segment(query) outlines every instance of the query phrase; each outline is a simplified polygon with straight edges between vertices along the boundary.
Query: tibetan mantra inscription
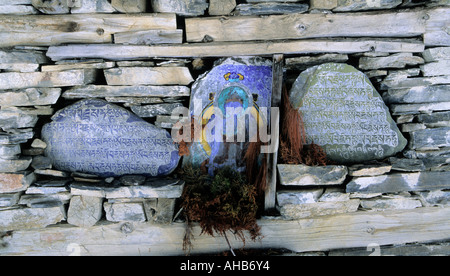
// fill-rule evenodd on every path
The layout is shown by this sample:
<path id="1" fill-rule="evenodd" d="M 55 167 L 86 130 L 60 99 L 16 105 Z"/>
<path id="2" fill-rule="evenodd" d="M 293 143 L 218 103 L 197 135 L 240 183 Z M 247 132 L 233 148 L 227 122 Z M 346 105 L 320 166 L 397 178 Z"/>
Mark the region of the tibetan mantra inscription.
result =
<path id="1" fill-rule="evenodd" d="M 161 176 L 170 174 L 177 166 L 179 161 L 178 148 L 167 131 L 146 122 L 131 112 L 123 108 L 98 99 L 87 99 L 78 102 L 57 112 L 52 118 L 53 122 L 43 126 L 42 137 L 47 144 L 46 155 L 52 159 L 53 164 L 57 169 L 66 171 L 90 173 L 105 177 L 138 174 L 150 176 Z"/>
<path id="2" fill-rule="evenodd" d="M 386 105 L 366 75 L 351 66 L 344 64 L 329 63 L 307 69 L 299 76 L 290 92 L 290 100 L 294 107 L 299 109 L 302 114 L 308 143 L 314 142 L 324 148 L 329 159 L 341 163 L 361 162 L 384 158 L 395 154 L 403 150 L 407 143 L 392 118 Z"/>

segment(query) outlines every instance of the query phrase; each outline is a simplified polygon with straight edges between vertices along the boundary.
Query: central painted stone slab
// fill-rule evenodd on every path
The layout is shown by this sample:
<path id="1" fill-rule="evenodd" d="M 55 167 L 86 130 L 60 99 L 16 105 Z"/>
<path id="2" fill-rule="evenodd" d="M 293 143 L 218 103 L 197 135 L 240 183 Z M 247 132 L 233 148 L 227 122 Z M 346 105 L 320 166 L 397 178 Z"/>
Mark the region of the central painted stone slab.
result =
<path id="1" fill-rule="evenodd" d="M 206 165 L 210 174 L 217 168 L 228 166 L 240 171 L 245 171 L 244 156 L 248 147 L 249 142 L 256 142 L 256 135 L 262 136 L 258 129 L 267 129 L 270 119 L 271 96 L 272 86 L 272 62 L 258 57 L 238 57 L 219 60 L 212 70 L 199 77 L 193 85 L 190 106 L 190 115 L 201 128 L 201 139 L 191 144 L 189 157 L 185 157 L 184 162 L 196 166 Z"/>
<path id="2" fill-rule="evenodd" d="M 151 176 L 162 176 L 170 174 L 177 166 L 179 162 L 178 147 L 167 131 L 148 123 L 131 112 L 123 108 L 98 99 L 87 99 L 78 102 L 57 112 L 52 118 L 53 122 L 45 125 L 42 131 L 42 138 L 47 144 L 46 155 L 52 159 L 53 164 L 57 169 L 65 171 L 90 173 L 104 177 L 128 175 L 133 174 Z"/>

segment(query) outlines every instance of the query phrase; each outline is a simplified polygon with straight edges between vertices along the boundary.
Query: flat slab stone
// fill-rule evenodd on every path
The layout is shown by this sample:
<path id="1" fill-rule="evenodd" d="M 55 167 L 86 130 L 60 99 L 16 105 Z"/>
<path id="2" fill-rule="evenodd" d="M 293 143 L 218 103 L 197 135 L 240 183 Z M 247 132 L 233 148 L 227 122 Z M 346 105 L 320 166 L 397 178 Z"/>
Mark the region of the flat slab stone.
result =
<path id="1" fill-rule="evenodd" d="M 393 8 L 401 4 L 402 4 L 402 0 L 373 0 L 369 1 L 351 0 L 345 0 L 343 1 L 341 0 L 337 2 L 337 7 L 333 11 L 337 12 L 350 11 L 370 10 L 381 9 L 388 9 Z M 318 2 L 323 1 L 321 0 Z"/>
<path id="2" fill-rule="evenodd" d="M 0 207 L 10 207 L 16 205 L 19 201 L 20 197 L 22 193 L 18 192 L 20 193 L 4 194 L 0 194 Z"/>
<path id="3" fill-rule="evenodd" d="M 11 108 L 5 109 L 3 106 L 1 111 L 0 109 L 0 125 L 1 125 L 3 129 L 28 128 L 31 128 L 35 126 L 38 120 L 38 117 L 34 115 L 30 115 L 20 111 L 19 109 L 15 108 Z"/>
<path id="4" fill-rule="evenodd" d="M 151 0 L 151 4 L 154 12 L 161 13 L 175 13 L 182 16 L 199 16 L 204 14 L 209 5 L 206 0 Z"/>
<path id="5" fill-rule="evenodd" d="M 30 129 L 23 129 L 25 130 L 14 133 L 10 133 L 0 132 L 0 144 L 4 145 L 17 144 L 25 143 L 34 136 L 34 132 Z"/>
<path id="6" fill-rule="evenodd" d="M 21 153 L 21 149 L 20 145 L 1 145 L 0 143 L 0 155 L 2 159 L 17 159 L 18 157 Z"/>
<path id="7" fill-rule="evenodd" d="M 102 100 L 92 99 L 87 99 L 78 102 L 57 112 L 52 118 L 53 122 L 45 125 L 42 131 L 42 138 L 47 143 L 46 156 L 51 158 L 56 169 L 64 171 L 89 173 L 105 177 L 139 174 L 150 176 L 162 176 L 170 174 L 177 166 L 179 161 L 178 148 L 167 131 L 146 122 L 131 112 L 125 109 Z"/>
<path id="8" fill-rule="evenodd" d="M 272 84 L 272 61 L 260 58 L 242 57 L 223 59 L 217 62 L 212 70 L 199 77 L 193 85 L 190 106 L 190 116 L 197 121 L 197 125 L 202 126 L 190 148 L 190 155 L 183 159 L 184 164 L 191 164 L 195 167 L 201 166 L 206 161 L 208 169 L 211 175 L 215 169 L 220 167 L 229 166 L 241 171 L 245 170 L 244 156 L 250 139 L 255 138 L 255 143 L 258 125 L 264 127 L 270 121 L 270 115 Z M 249 117 L 246 123 L 245 117 Z"/>
<path id="9" fill-rule="evenodd" d="M 428 206 L 442 205 L 447 206 L 450 204 L 450 191 L 431 191 L 429 192 L 417 192 L 417 193 L 425 202 Z"/>
<path id="10" fill-rule="evenodd" d="M 346 189 L 347 193 L 393 193 L 407 191 L 428 191 L 445 189 L 449 189 L 450 183 L 448 180 L 450 176 L 450 172 L 419 172 L 417 173 L 409 173 L 385 175 L 370 177 L 356 177 L 348 184 Z"/>
<path id="11" fill-rule="evenodd" d="M 37 194 L 30 195 L 26 194 L 21 196 L 20 199 L 19 204 L 21 205 L 25 205 L 29 207 L 34 208 L 39 205 L 46 204 L 55 204 L 56 206 L 60 206 L 64 204 L 68 204 L 69 203 L 72 196 L 70 192 L 62 192 L 62 193 L 35 195 Z"/>
<path id="12" fill-rule="evenodd" d="M 387 107 L 367 76 L 353 67 L 345 64 L 330 63 L 312 67 L 301 73 L 290 92 L 290 98 L 292 105 L 302 113 L 307 137 L 307 143 L 315 143 L 323 147 L 329 159 L 339 163 L 357 163 L 386 158 L 403 150 L 407 146 L 407 141 L 403 136 L 391 116 Z"/>
<path id="13" fill-rule="evenodd" d="M 32 161 L 32 158 L 27 156 L 22 156 L 24 157 L 20 157 L 17 159 L 0 159 L 0 173 L 12 173 L 22 171 L 27 169 L 30 165 Z"/>
<path id="14" fill-rule="evenodd" d="M 209 3 L 209 7 L 208 11 L 210 16 L 222 15 L 226 15 L 230 13 L 235 9 L 236 5 L 236 0 L 210 0 Z"/>
<path id="15" fill-rule="evenodd" d="M 277 192 L 277 198 L 278 206 L 282 206 L 290 204 L 296 204 L 313 203 L 317 202 L 319 198 L 323 193 L 323 189 L 312 189 L 314 190 L 310 190 L 288 191 L 283 191 Z"/>
<path id="16" fill-rule="evenodd" d="M 104 209 L 106 213 L 106 217 L 108 221 L 116 222 L 127 221 L 135 221 L 142 222 L 146 221 L 145 211 L 142 203 L 104 203 Z"/>
<path id="17" fill-rule="evenodd" d="M 396 209 L 394 210 L 400 210 L 413 209 L 422 207 L 420 200 L 413 198 L 395 197 L 393 198 L 385 198 L 375 199 L 361 200 L 361 207 L 364 208 L 371 209 L 371 211 L 383 211 Z"/>
<path id="18" fill-rule="evenodd" d="M 31 229 L 44 228 L 49 225 L 55 224 L 63 220 L 64 220 L 64 213 L 61 207 L 53 207 L 51 208 L 28 208 L 0 211 L 0 231 L 6 231 Z"/>
<path id="19" fill-rule="evenodd" d="M 152 223 L 163 224 L 168 224 L 172 222 L 174 214 L 175 208 L 176 199 L 171 199 L 160 198 L 144 201 L 144 208 L 146 216 L 148 221 Z"/>
<path id="20" fill-rule="evenodd" d="M 13 173 L 0 173 L 0 194 L 7 193 L 14 193 L 27 190 L 30 185 L 37 179 L 34 173 L 27 171 L 23 172 Z"/>
<path id="21" fill-rule="evenodd" d="M 356 212 L 360 204 L 360 199 L 352 199 L 347 201 L 323 202 L 301 204 L 297 205 L 291 204 L 286 205 L 279 208 L 280 212 L 284 219 L 290 220 L 294 220 L 312 217 L 315 217 L 329 215 L 333 215 L 345 213 Z"/>
<path id="22" fill-rule="evenodd" d="M 181 197 L 184 187 L 184 182 L 176 179 L 152 179 L 139 186 L 120 186 L 114 187 L 102 185 L 94 185 L 87 183 L 73 183 L 70 185 L 72 194 L 77 195 L 108 198 L 109 199 L 132 198 L 177 198 Z"/>
<path id="23" fill-rule="evenodd" d="M 308 11 L 309 7 L 307 4 L 281 3 L 259 3 L 257 4 L 239 4 L 236 8 L 235 15 L 265 15 L 284 14 L 303 13 Z"/>
<path id="24" fill-rule="evenodd" d="M 47 63 L 48 60 L 44 53 L 36 51 L 6 51 L 0 50 L 0 69 L 5 70 L 11 71 L 26 72 L 33 72 L 38 70 L 40 64 Z"/>
<path id="25" fill-rule="evenodd" d="M 450 147 L 450 127 L 443 127 L 445 128 L 427 129 L 411 132 L 410 145 L 411 149 L 422 150 L 437 150 L 443 147 Z"/>
<path id="26" fill-rule="evenodd" d="M 103 212 L 103 198 L 76 196 L 71 197 L 70 205 L 68 211 L 68 223 L 74 225 L 85 228 L 90 227 L 94 225 L 101 219 Z"/>
<path id="27" fill-rule="evenodd" d="M 385 174 L 390 172 L 392 168 L 392 166 L 387 164 L 380 163 L 378 164 L 374 164 L 364 165 L 360 164 L 349 167 L 349 175 L 352 176 L 376 176 Z"/>
<path id="28" fill-rule="evenodd" d="M 280 164 L 277 165 L 280 178 L 280 184 L 287 186 L 299 186 L 322 185 L 340 185 L 344 182 L 349 170 L 344 166 L 330 166 L 312 167 L 304 165 L 286 165 Z"/>

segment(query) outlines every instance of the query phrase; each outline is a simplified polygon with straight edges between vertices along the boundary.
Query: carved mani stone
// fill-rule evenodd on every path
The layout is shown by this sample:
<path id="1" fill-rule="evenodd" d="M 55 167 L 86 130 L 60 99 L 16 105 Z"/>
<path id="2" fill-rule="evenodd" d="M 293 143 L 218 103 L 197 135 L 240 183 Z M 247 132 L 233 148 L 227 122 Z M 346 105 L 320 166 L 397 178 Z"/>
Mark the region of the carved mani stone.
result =
<path id="1" fill-rule="evenodd" d="M 167 131 L 148 123 L 131 112 L 123 108 L 98 99 L 87 99 L 78 102 L 57 112 L 52 118 L 53 122 L 43 126 L 42 137 L 47 144 L 46 155 L 51 158 L 56 169 L 65 171 L 91 173 L 104 177 L 128 175 L 164 176 L 170 174 L 177 166 L 180 158 L 178 154 L 178 145 L 174 144 L 173 140 Z"/>
<path id="2" fill-rule="evenodd" d="M 323 147 L 329 159 L 339 163 L 353 163 L 379 159 L 391 156 L 403 150 L 407 144 L 407 140 L 403 136 L 392 118 L 387 107 L 367 76 L 353 67 L 345 64 L 329 63 L 309 68 L 299 75 L 290 92 L 290 98 L 292 105 L 302 113 L 308 143 L 315 143 Z"/>

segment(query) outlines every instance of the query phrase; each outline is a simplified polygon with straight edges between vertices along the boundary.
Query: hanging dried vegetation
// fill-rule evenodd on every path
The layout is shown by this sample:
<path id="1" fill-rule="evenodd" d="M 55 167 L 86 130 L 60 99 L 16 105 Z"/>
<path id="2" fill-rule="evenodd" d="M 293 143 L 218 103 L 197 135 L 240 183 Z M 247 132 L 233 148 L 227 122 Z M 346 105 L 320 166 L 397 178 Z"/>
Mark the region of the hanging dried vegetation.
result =
<path id="1" fill-rule="evenodd" d="M 329 162 L 323 149 L 318 145 L 313 143 L 309 145 L 306 145 L 306 134 L 301 112 L 293 107 L 290 102 L 286 87 L 284 85 L 282 95 L 283 109 L 281 121 L 284 127 L 281 127 L 280 140 L 280 148 L 279 150 L 281 162 L 285 164 L 304 164 L 310 166 L 326 166 Z"/>
<path id="2" fill-rule="evenodd" d="M 197 169 L 190 166 L 185 166 L 179 173 L 186 182 L 185 189 L 182 198 L 182 208 L 184 209 L 187 225 L 183 246 L 186 253 L 189 253 L 192 248 L 192 222 L 198 222 L 202 230 L 202 234 L 206 233 L 212 236 L 216 234 L 223 236 L 227 239 L 226 232 L 231 231 L 240 239 L 245 243 L 245 231 L 248 231 L 252 240 L 256 240 L 261 237 L 260 228 L 257 223 L 256 219 L 258 210 L 258 192 L 256 187 L 248 182 L 245 176 L 228 167 L 223 168 L 218 170 L 214 177 L 204 173 L 201 169 Z"/>

